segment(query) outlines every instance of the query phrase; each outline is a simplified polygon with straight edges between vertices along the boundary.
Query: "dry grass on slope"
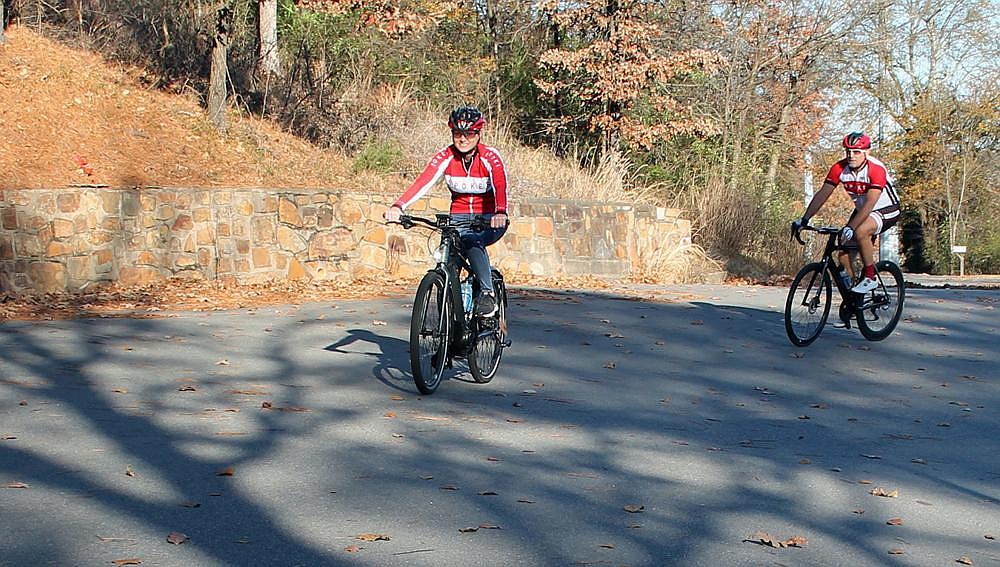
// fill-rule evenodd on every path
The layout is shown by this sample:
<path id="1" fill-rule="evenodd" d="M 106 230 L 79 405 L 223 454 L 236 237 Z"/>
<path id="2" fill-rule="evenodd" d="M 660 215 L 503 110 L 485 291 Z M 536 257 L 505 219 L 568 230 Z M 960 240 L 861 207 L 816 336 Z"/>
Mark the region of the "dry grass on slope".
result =
<path id="1" fill-rule="evenodd" d="M 229 134 L 219 134 L 208 121 L 194 93 L 176 95 L 146 88 L 142 70 L 111 64 L 92 52 L 72 49 L 21 26 L 7 30 L 7 42 L 0 46 L 0 188 L 55 188 L 73 185 L 144 186 L 194 186 L 353 187 L 366 182 L 349 175 L 350 161 L 335 152 L 318 149 L 263 120 L 235 115 Z"/>
<path id="2" fill-rule="evenodd" d="M 406 154 L 402 172 L 380 175 L 351 172 L 352 159 L 334 150 L 318 148 L 284 131 L 271 122 L 230 111 L 231 129 L 226 135 L 216 131 L 207 118 L 196 93 L 173 94 L 148 88 L 149 78 L 142 69 L 122 67 L 90 51 L 74 49 L 24 27 L 13 26 L 7 32 L 7 42 L 0 45 L 0 134 L 0 188 L 55 188 L 75 185 L 225 187 L 325 187 L 400 192 L 436 150 L 451 141 L 443 112 L 417 105 L 404 84 L 390 87 L 360 83 L 346 87 L 343 99 L 379 109 L 378 115 L 394 117 L 376 137 L 397 139 Z M 637 202 L 644 197 L 631 190 L 628 164 L 613 155 L 603 160 L 593 173 L 542 149 L 521 147 L 500 117 L 490 117 L 483 141 L 500 149 L 509 167 L 513 199 L 561 198 L 588 201 Z"/>

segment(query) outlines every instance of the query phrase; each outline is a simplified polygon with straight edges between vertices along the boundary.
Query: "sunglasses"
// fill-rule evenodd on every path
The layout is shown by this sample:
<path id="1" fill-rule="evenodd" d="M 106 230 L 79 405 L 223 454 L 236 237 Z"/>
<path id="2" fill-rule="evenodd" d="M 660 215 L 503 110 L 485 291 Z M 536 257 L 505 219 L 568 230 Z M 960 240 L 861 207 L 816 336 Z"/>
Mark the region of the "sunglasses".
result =
<path id="1" fill-rule="evenodd" d="M 457 138 L 459 137 L 468 138 L 466 139 L 479 135 L 480 132 L 477 130 L 466 131 L 456 130 L 452 130 L 452 135 Z"/>

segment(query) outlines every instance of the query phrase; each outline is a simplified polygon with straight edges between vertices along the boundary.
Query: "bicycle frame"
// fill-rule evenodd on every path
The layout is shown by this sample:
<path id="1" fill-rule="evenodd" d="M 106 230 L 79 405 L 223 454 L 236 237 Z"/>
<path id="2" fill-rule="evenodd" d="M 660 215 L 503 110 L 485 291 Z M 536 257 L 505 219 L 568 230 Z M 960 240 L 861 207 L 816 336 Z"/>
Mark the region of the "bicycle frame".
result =
<path id="1" fill-rule="evenodd" d="M 446 311 L 452 315 L 451 325 L 452 333 L 449 343 L 449 359 L 456 355 L 465 354 L 472 346 L 476 329 L 475 317 L 465 311 L 461 299 L 461 273 L 463 269 L 471 274 L 472 268 L 468 261 L 461 252 L 460 238 L 457 228 L 453 225 L 449 214 L 437 213 L 433 221 L 420 217 L 404 215 L 399 219 L 404 228 L 411 228 L 416 223 L 424 224 L 441 233 L 440 243 L 434 253 L 435 266 L 429 270 L 440 274 L 444 281 L 444 288 L 450 290 L 447 300 L 450 308 Z M 445 317 L 445 309 L 438 316 Z"/>
<path id="2" fill-rule="evenodd" d="M 855 254 L 860 250 L 856 244 L 850 245 L 838 244 L 839 229 L 834 227 L 815 227 L 805 226 L 802 230 L 810 230 L 827 235 L 827 241 L 820 261 L 823 265 L 823 274 L 831 279 L 844 302 L 849 314 L 859 309 L 865 309 L 879 306 L 884 297 L 871 299 L 868 294 L 863 295 L 852 292 L 841 279 L 838 272 L 842 262 L 836 257 L 836 252 L 845 252 L 849 254 Z M 877 273 L 876 277 L 880 289 L 884 287 L 881 274 Z M 801 244 L 805 244 L 798 233 L 794 235 Z M 811 288 L 815 282 L 810 282 L 809 288 Z M 849 319 L 845 318 L 849 327 L 850 325 Z M 851 274 L 856 278 L 858 274 Z"/>
<path id="3" fill-rule="evenodd" d="M 793 279 L 785 303 L 785 330 L 792 343 L 797 346 L 807 346 L 819 336 L 827 320 L 831 306 L 831 291 L 834 286 L 842 299 L 837 315 L 849 328 L 851 320 L 856 320 L 861 333 L 867 340 L 882 341 L 892 333 L 900 319 L 905 295 L 905 281 L 899 267 L 891 261 L 883 260 L 876 263 L 877 288 L 865 293 L 852 292 L 853 281 L 843 281 L 838 273 L 841 265 L 837 252 L 852 254 L 858 250 L 856 245 L 840 245 L 837 241 L 840 228 L 834 227 L 792 226 L 792 234 L 801 244 L 805 244 L 800 235 L 799 230 L 810 230 L 828 236 L 821 260 L 808 263 L 802 267 Z"/>

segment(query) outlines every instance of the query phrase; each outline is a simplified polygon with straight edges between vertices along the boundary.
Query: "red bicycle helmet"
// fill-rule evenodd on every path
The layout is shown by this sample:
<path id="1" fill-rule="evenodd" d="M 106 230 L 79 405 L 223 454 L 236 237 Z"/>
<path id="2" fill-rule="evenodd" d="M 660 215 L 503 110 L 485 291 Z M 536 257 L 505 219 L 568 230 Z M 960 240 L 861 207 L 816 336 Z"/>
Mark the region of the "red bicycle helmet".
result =
<path id="1" fill-rule="evenodd" d="M 861 132 L 851 132 L 844 137 L 843 142 L 843 147 L 846 149 L 856 149 L 867 150 L 871 148 L 871 140 L 869 136 Z"/>
<path id="2" fill-rule="evenodd" d="M 449 117 L 448 126 L 452 131 L 466 133 L 478 133 L 485 124 L 485 120 L 481 111 L 474 107 L 465 106 L 461 106 L 452 111 Z"/>

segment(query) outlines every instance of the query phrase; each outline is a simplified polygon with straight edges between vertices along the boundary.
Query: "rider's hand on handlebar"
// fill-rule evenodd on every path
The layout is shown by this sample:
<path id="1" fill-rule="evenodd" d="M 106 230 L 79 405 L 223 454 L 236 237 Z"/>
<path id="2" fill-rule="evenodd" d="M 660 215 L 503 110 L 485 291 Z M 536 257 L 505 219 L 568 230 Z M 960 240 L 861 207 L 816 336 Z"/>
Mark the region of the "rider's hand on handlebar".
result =
<path id="1" fill-rule="evenodd" d="M 853 239 L 854 235 L 854 231 L 848 226 L 844 226 L 841 230 L 839 235 L 840 243 L 844 244 L 848 242 Z"/>
<path id="2" fill-rule="evenodd" d="M 507 223 L 509 219 L 506 213 L 497 213 L 492 216 L 490 220 L 490 226 L 493 228 L 503 228 Z"/>
<path id="3" fill-rule="evenodd" d="M 396 205 L 392 205 L 383 215 L 387 222 L 393 223 L 395 222 L 399 222 L 402 214 L 402 209 Z"/>
<path id="4" fill-rule="evenodd" d="M 792 222 L 792 230 L 797 233 L 801 231 L 804 226 L 808 226 L 808 220 L 804 217 Z"/>

